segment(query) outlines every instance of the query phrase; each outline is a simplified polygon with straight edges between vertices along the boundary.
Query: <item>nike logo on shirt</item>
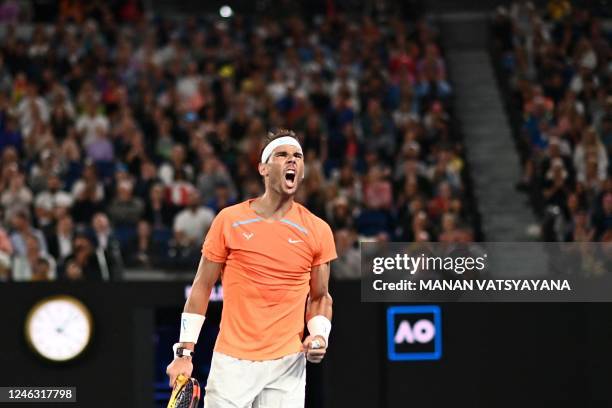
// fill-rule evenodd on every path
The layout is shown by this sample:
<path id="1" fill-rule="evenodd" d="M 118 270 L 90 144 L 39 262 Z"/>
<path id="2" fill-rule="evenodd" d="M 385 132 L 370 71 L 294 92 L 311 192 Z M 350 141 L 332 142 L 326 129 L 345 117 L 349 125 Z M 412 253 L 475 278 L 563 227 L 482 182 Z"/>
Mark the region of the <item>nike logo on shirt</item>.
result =
<path id="1" fill-rule="evenodd" d="M 292 244 L 303 242 L 302 240 L 294 240 L 290 238 L 289 237 L 288 242 Z"/>

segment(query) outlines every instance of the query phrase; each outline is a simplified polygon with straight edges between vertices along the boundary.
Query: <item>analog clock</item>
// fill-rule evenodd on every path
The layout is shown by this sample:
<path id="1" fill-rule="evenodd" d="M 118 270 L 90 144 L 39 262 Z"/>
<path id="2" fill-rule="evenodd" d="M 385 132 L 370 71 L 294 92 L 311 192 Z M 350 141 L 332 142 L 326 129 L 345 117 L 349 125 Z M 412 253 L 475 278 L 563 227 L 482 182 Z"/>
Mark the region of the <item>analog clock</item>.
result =
<path id="1" fill-rule="evenodd" d="M 90 343 L 93 332 L 93 323 L 91 314 L 85 305 L 75 297 L 60 295 L 43 299 L 33 306 L 26 319 L 25 328 L 26 338 L 29 344 L 36 353 L 45 359 L 58 362 L 69 361 L 80 355 Z"/>

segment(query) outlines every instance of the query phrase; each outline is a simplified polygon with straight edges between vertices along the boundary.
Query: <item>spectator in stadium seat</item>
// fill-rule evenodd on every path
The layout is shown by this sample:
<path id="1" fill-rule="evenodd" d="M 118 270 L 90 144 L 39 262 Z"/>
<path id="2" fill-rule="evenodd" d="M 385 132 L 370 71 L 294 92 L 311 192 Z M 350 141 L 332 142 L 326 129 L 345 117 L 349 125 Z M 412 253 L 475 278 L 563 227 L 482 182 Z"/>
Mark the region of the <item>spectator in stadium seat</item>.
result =
<path id="1" fill-rule="evenodd" d="M 236 203 L 235 197 L 232 196 L 229 186 L 223 182 L 219 182 L 215 187 L 215 194 L 213 198 L 205 205 L 209 208 L 214 211 L 215 214 L 217 214 L 224 208 L 228 206 L 232 205 Z"/>
<path id="2" fill-rule="evenodd" d="M 31 281 L 48 281 L 52 280 L 50 276 L 51 266 L 50 260 L 44 257 L 39 257 L 35 262 L 33 268 L 31 277 Z"/>
<path id="3" fill-rule="evenodd" d="M 2 186 L 3 190 L 8 186 L 8 182 L 19 169 L 19 153 L 15 147 L 11 146 L 7 146 L 2 152 L 2 156 L 0 158 L 0 163 L 2 166 L 2 181 Z"/>
<path id="4" fill-rule="evenodd" d="M 608 157 L 606 149 L 599 139 L 595 128 L 590 127 L 583 132 L 581 142 L 575 147 L 573 159 L 577 174 L 577 179 L 580 181 L 584 181 L 586 177 L 586 169 L 589 158 L 597 163 L 597 176 L 596 178 L 602 181 L 607 177 L 608 167 Z"/>
<path id="5" fill-rule="evenodd" d="M 73 128 L 71 130 L 66 138 L 62 143 L 60 147 L 60 161 L 63 171 L 63 179 L 65 182 L 65 187 L 68 191 L 72 191 L 74 184 L 82 175 L 84 166 L 81 160 L 81 152 L 76 140 L 77 137 Z"/>
<path id="6" fill-rule="evenodd" d="M 152 239 L 152 232 L 150 224 L 144 220 L 138 222 L 136 237 L 129 242 L 125 247 L 126 258 L 125 262 L 127 267 L 151 267 L 156 259 L 163 254 L 158 253 Z"/>
<path id="7" fill-rule="evenodd" d="M 438 242 L 471 242 L 473 239 L 471 232 L 463 228 L 460 228 L 457 224 L 457 218 L 452 212 L 448 212 L 442 215 L 442 229 L 438 237 Z"/>
<path id="8" fill-rule="evenodd" d="M 176 144 L 172 147 L 170 160 L 162 164 L 159 169 L 159 177 L 166 185 L 170 185 L 175 181 L 177 172 L 182 172 L 184 180 L 191 181 L 193 178 L 194 171 L 192 166 L 186 162 L 187 157 L 185 147 L 181 144 Z"/>
<path id="9" fill-rule="evenodd" d="M 99 133 L 105 135 L 109 133 L 110 126 L 108 118 L 103 114 L 102 114 L 100 109 L 96 103 L 94 97 L 88 97 L 85 101 L 83 113 L 76 119 L 76 130 L 81 135 L 85 148 L 88 149 L 90 144 L 96 141 Z"/>
<path id="10" fill-rule="evenodd" d="M 607 153 L 608 157 L 612 156 L 612 113 L 605 115 L 602 119 L 600 128 L 601 140 L 606 148 Z M 610 103 L 612 106 L 612 99 Z"/>
<path id="11" fill-rule="evenodd" d="M 595 235 L 595 231 L 590 225 L 589 219 L 587 213 L 583 211 L 580 211 L 575 214 L 573 222 L 573 226 L 572 241 L 577 242 L 588 242 L 592 241 Z"/>
<path id="12" fill-rule="evenodd" d="M 383 111 L 380 100 L 372 99 L 367 102 L 367 110 L 361 122 L 362 131 L 365 136 L 365 145 L 366 149 L 376 150 L 385 157 L 391 157 L 394 155 L 395 143 L 393 120 Z"/>
<path id="13" fill-rule="evenodd" d="M 448 125 L 449 117 L 440 101 L 436 100 L 431 103 L 423 118 L 423 121 L 425 140 L 428 144 L 437 143 L 445 140 L 448 134 Z"/>
<path id="14" fill-rule="evenodd" d="M 79 264 L 76 259 L 70 259 L 65 266 L 65 270 L 62 276 L 62 280 L 75 281 L 79 281 L 84 279 L 83 270 Z"/>
<path id="15" fill-rule="evenodd" d="M 314 110 L 307 115 L 305 122 L 302 143 L 304 152 L 314 151 L 314 157 L 325 157 L 326 149 L 324 150 L 326 139 L 326 128 L 319 115 Z"/>
<path id="16" fill-rule="evenodd" d="M 95 162 L 100 162 L 104 163 L 113 161 L 115 156 L 114 152 L 114 148 L 103 126 L 97 126 L 94 131 L 95 137 L 86 147 L 87 158 Z"/>
<path id="17" fill-rule="evenodd" d="M 406 132 L 407 127 L 419 122 L 420 120 L 420 110 L 419 99 L 415 96 L 413 87 L 410 80 L 403 80 L 398 84 L 399 90 L 399 98 L 398 109 L 393 114 L 393 119 L 395 125 L 402 134 L 405 130 Z"/>
<path id="18" fill-rule="evenodd" d="M 206 159 L 202 162 L 200 175 L 197 178 L 196 185 L 203 202 L 207 203 L 215 198 L 215 190 L 218 185 L 226 185 L 229 191 L 230 197 L 236 197 L 236 188 L 231 176 L 224 165 L 215 157 L 211 157 Z"/>
<path id="19" fill-rule="evenodd" d="M 202 237 L 204 237 L 210 226 L 215 215 L 213 211 L 206 207 L 202 206 L 199 194 L 196 190 L 192 190 L 189 196 L 189 206 L 177 214 L 174 220 L 173 228 L 175 241 L 180 248 L 197 250 L 201 245 Z"/>
<path id="20" fill-rule="evenodd" d="M 422 97 L 439 98 L 443 99 L 449 95 L 451 91 L 450 86 L 446 79 L 446 69 L 444 61 L 440 54 L 439 47 L 433 42 L 429 42 L 425 47 L 425 51 L 422 57 L 417 64 L 417 76 L 419 80 L 417 86 L 417 93 Z"/>
<path id="21" fill-rule="evenodd" d="M 15 172 L 10 180 L 8 180 L 8 186 L 0 197 L 0 203 L 6 210 L 7 214 L 11 214 L 20 211 L 25 211 L 29 212 L 29 207 L 32 202 L 33 196 L 32 192 L 25 183 L 25 177 L 23 173 L 19 172 Z"/>
<path id="22" fill-rule="evenodd" d="M 576 216 L 580 211 L 584 211 L 587 207 L 586 203 L 581 198 L 577 193 L 571 192 L 568 196 L 565 204 L 561 209 L 561 213 L 559 217 L 552 220 L 552 222 L 545 223 L 543 227 L 545 230 L 543 234 L 543 238 L 549 241 L 568 242 L 572 241 L 573 227 L 574 220 Z"/>
<path id="23" fill-rule="evenodd" d="M 583 177 L 579 174 L 577 177 L 577 182 L 584 186 L 588 201 L 591 205 L 595 203 L 597 195 L 601 192 L 602 186 L 605 179 L 601 177 L 599 170 L 600 167 L 594 152 L 588 154 L 586 161 L 586 169 Z"/>
<path id="24" fill-rule="evenodd" d="M 412 231 L 411 229 L 412 239 L 410 240 L 421 241 L 426 240 L 433 239 L 433 235 L 430 230 L 430 221 L 425 211 L 419 211 L 413 216 L 412 221 Z"/>
<path id="25" fill-rule="evenodd" d="M 306 200 L 305 205 L 312 213 L 320 217 L 325 217 L 327 199 L 324 188 L 323 181 L 323 175 L 317 171 L 311 171 L 304 181 L 302 188 L 306 196 Z"/>
<path id="26" fill-rule="evenodd" d="M 146 201 L 143 217 L 150 224 L 153 229 L 163 229 L 171 227 L 175 214 L 167 203 L 165 193 L 165 187 L 161 184 L 154 184 L 150 191 L 149 197 Z"/>
<path id="27" fill-rule="evenodd" d="M 35 214 L 37 218 L 38 224 L 44 230 L 47 226 L 51 226 L 55 221 L 54 217 L 56 207 L 60 206 L 70 208 L 73 201 L 72 196 L 68 193 L 62 190 L 62 182 L 58 174 L 52 174 L 47 181 L 47 188 L 36 196 L 34 204 L 35 210 Z"/>
<path id="28" fill-rule="evenodd" d="M 185 173 L 182 169 L 178 169 L 174 174 L 173 180 L 171 182 L 167 187 L 166 191 L 168 196 L 168 202 L 178 211 L 189 205 L 189 198 L 191 193 L 196 190 L 193 184 L 186 179 Z"/>
<path id="29" fill-rule="evenodd" d="M 59 142 L 63 141 L 68 135 L 70 130 L 74 123 L 74 108 L 68 95 L 68 91 L 61 86 L 61 91 L 55 94 L 52 99 L 51 114 L 50 123 L 52 132 Z"/>
<path id="30" fill-rule="evenodd" d="M 73 252 L 73 248 L 72 246 L 75 233 L 74 224 L 70 215 L 64 214 L 57 222 L 55 228 L 46 235 L 49 253 L 57 260 L 58 266 L 62 267 L 64 262 Z"/>
<path id="31" fill-rule="evenodd" d="M 45 253 L 47 252 L 47 247 L 45 238 L 41 231 L 32 227 L 28 213 L 24 211 L 17 211 L 12 218 L 12 223 L 13 231 L 10 237 L 12 246 L 16 256 L 25 256 L 27 251 L 26 238 L 33 235 L 38 241 L 38 248 Z"/>
<path id="32" fill-rule="evenodd" d="M 449 211 L 452 199 L 454 198 L 452 189 L 450 183 L 446 181 L 441 181 L 437 186 L 437 190 L 435 196 L 429 201 L 428 206 L 428 213 L 430 217 L 434 219 L 438 219 L 443 213 Z"/>
<path id="33" fill-rule="evenodd" d="M 361 276 L 361 256 L 359 250 L 355 246 L 355 235 L 353 231 L 346 229 L 340 229 L 335 231 L 334 235 L 338 257 L 331 266 L 331 276 L 335 279 L 359 279 Z"/>
<path id="34" fill-rule="evenodd" d="M 569 190 L 567 183 L 568 174 L 561 159 L 555 159 L 551 161 L 551 167 L 547 173 L 544 185 L 543 195 L 548 205 L 552 205 L 563 206 L 566 201 Z"/>
<path id="35" fill-rule="evenodd" d="M 50 114 L 50 110 L 48 104 L 43 97 L 39 95 L 39 90 L 37 85 L 33 83 L 28 83 L 26 93 L 17 107 L 16 112 L 18 117 L 21 130 L 26 139 L 31 137 L 34 130 L 39 123 L 45 124 L 49 122 Z"/>
<path id="36" fill-rule="evenodd" d="M 12 147 L 21 152 L 23 148 L 23 137 L 18 125 L 17 119 L 7 110 L 2 109 L 0 112 L 0 152 L 1 152 L 8 147 Z"/>
<path id="37" fill-rule="evenodd" d="M 172 133 L 172 123 L 169 119 L 164 117 L 162 113 L 157 110 L 154 113 L 153 121 L 155 128 L 151 130 L 157 133 L 155 139 L 154 152 L 156 156 L 165 161 L 170 160 L 174 143 L 174 139 Z"/>
<path id="38" fill-rule="evenodd" d="M 412 234 L 412 221 L 414 216 L 425 209 L 425 199 L 422 197 L 417 195 L 409 201 L 404 203 L 401 207 L 398 208 L 397 222 L 394 231 L 394 236 L 396 240 L 403 242 L 413 241 L 414 237 Z"/>
<path id="39" fill-rule="evenodd" d="M 462 165 L 452 160 L 453 156 L 450 150 L 446 149 L 442 149 L 437 152 L 435 160 L 427 170 L 427 176 L 432 184 L 436 185 L 443 181 L 448 182 L 453 190 L 459 190 L 461 186 L 460 176 L 458 167 Z"/>
<path id="40" fill-rule="evenodd" d="M 76 223 L 81 224 L 88 224 L 92 218 L 94 213 L 100 209 L 103 204 L 105 197 L 104 185 L 99 181 L 96 168 L 93 163 L 88 163 L 83 170 L 81 178 L 73 185 L 72 194 L 74 201 L 72 212 L 73 217 Z"/>
<path id="41" fill-rule="evenodd" d="M 337 193 L 339 196 L 346 197 L 349 203 L 354 206 L 354 205 L 361 206 L 363 197 L 363 189 L 361 181 L 350 163 L 344 163 L 337 171 L 332 172 L 331 179 L 332 184 L 338 186 Z"/>
<path id="42" fill-rule="evenodd" d="M 442 228 L 438 237 L 439 242 L 457 242 L 457 237 L 458 231 L 456 227 L 456 223 L 455 218 L 451 213 L 448 212 L 443 214 L 441 218 L 442 222 L 441 221 Z"/>
<path id="43" fill-rule="evenodd" d="M 38 238 L 32 234 L 27 234 L 24 239 L 25 248 L 25 252 L 21 254 L 17 252 L 12 264 L 12 276 L 13 280 L 18 281 L 47 280 L 55 280 L 56 276 L 55 265 L 55 261 L 41 247 Z M 38 263 L 43 259 L 47 266 Z"/>
<path id="44" fill-rule="evenodd" d="M 392 187 L 387 176 L 387 169 L 384 169 L 379 166 L 372 166 L 368 172 L 364 186 L 364 190 L 363 197 L 365 206 L 370 209 L 381 209 L 385 211 L 389 210 L 391 208 L 393 197 Z"/>
<path id="45" fill-rule="evenodd" d="M 66 279 L 80 279 L 79 274 L 86 280 L 91 281 L 97 281 L 106 280 L 106 278 L 101 271 L 100 264 L 96 256 L 92 243 L 86 235 L 82 234 L 78 234 L 74 237 L 73 244 L 73 254 L 67 258 L 65 262 L 66 266 L 63 278 Z"/>
<path id="46" fill-rule="evenodd" d="M 412 184 L 420 193 L 431 194 L 431 184 L 427 177 L 427 168 L 423 162 L 419 159 L 419 153 L 421 149 L 420 145 L 414 141 L 409 141 L 404 144 L 403 151 L 403 160 L 397 163 L 394 176 L 396 188 L 398 195 L 398 204 L 403 204 L 402 197 L 407 195 L 407 187 Z"/>
<path id="47" fill-rule="evenodd" d="M 11 90 L 12 80 L 12 75 L 10 71 L 8 66 L 5 64 L 5 60 L 4 55 L 0 53 L 0 98 L 6 97 L 6 93 Z M 4 106 L 3 102 L 0 102 L 0 110 L 3 110 L 1 106 Z"/>
<path id="48" fill-rule="evenodd" d="M 117 186 L 116 198 L 110 203 L 107 212 L 115 227 L 127 227 L 135 229 L 138 222 L 142 217 L 144 210 L 144 205 L 141 199 L 133 196 L 133 182 L 126 180 L 122 180 Z"/>
<path id="49" fill-rule="evenodd" d="M 123 271 L 123 260 L 121 250 L 121 245 L 127 243 L 135 234 L 130 233 L 120 241 L 121 237 L 118 237 L 113 231 L 107 215 L 100 212 L 94 215 L 92 222 L 92 240 L 88 240 L 90 244 L 93 244 L 91 256 L 95 258 L 96 264 L 103 280 L 119 280 Z M 76 255 L 77 248 L 73 248 Z M 81 264 L 82 268 L 85 265 Z M 86 276 L 88 271 L 85 271 Z"/>
<path id="50" fill-rule="evenodd" d="M 125 162 L 128 167 L 131 174 L 142 177 L 143 163 L 150 163 L 153 165 L 148 156 L 143 133 L 137 130 L 135 130 L 129 133 L 129 136 L 125 137 L 124 144 L 126 142 L 124 158 Z M 148 178 L 155 178 L 155 174 L 151 175 L 148 175 Z"/>
<path id="51" fill-rule="evenodd" d="M 607 192 L 602 196 L 601 203 L 601 208 L 594 213 L 592 223 L 595 227 L 595 240 L 599 241 L 602 240 L 603 236 L 611 230 L 612 230 L 612 192 Z"/>
<path id="52" fill-rule="evenodd" d="M 568 170 L 568 182 L 572 182 L 575 181 L 575 174 L 572 174 L 573 166 L 572 161 L 569 156 L 563 153 L 568 151 L 569 147 L 566 142 L 562 141 L 557 137 L 551 137 L 549 140 L 548 146 L 541 159 L 540 166 L 540 170 L 538 176 L 541 180 L 545 179 L 546 175 L 551 168 L 551 164 L 560 160 L 563 164 L 565 169 Z"/>
<path id="53" fill-rule="evenodd" d="M 144 159 L 141 164 L 138 172 L 139 176 L 134 187 L 134 194 L 144 201 L 147 201 L 151 190 L 154 186 L 162 181 L 157 177 L 157 170 L 154 163 L 148 159 Z"/>
<path id="54" fill-rule="evenodd" d="M 330 226 L 333 230 L 346 229 L 350 229 L 354 227 L 354 218 L 349 201 L 345 196 L 340 195 L 331 202 L 326 218 L 329 222 Z"/>

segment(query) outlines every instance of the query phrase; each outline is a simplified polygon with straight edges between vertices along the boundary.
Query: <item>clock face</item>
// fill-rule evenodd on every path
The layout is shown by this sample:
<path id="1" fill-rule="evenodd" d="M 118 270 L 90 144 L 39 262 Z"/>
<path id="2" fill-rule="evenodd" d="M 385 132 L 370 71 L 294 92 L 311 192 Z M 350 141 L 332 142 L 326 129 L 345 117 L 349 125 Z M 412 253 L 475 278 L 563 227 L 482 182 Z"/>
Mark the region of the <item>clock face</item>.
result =
<path id="1" fill-rule="evenodd" d="M 67 296 L 58 296 L 43 300 L 35 305 L 30 312 L 26 321 L 26 338 L 35 351 L 43 357 L 53 361 L 66 361 L 74 358 L 83 352 L 89 343 L 92 335 L 92 318 L 86 307 L 75 298 Z"/>

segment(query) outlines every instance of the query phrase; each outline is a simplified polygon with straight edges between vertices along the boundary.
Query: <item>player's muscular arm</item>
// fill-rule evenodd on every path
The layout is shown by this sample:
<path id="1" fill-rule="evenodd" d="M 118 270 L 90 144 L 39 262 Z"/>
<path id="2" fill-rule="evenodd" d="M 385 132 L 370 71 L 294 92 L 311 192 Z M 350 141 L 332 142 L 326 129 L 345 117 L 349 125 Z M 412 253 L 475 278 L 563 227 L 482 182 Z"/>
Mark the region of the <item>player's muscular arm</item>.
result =
<path id="1" fill-rule="evenodd" d="M 213 286 L 219 277 L 224 264 L 209 261 L 202 255 L 192 287 L 191 293 L 187 300 L 183 312 L 201 315 L 205 315 L 207 309 L 211 291 Z M 194 366 L 193 365 L 190 357 L 175 357 L 167 367 L 166 372 L 169 378 L 169 385 L 172 387 L 179 373 L 190 377 Z M 181 343 L 182 347 L 194 350 L 195 345 L 192 341 L 187 343 Z"/>
<path id="2" fill-rule="evenodd" d="M 331 321 L 332 317 L 332 298 L 328 291 L 328 286 L 330 271 L 330 264 L 328 263 L 314 266 L 311 272 L 310 293 L 307 305 L 306 316 L 307 321 L 317 315 L 322 315 L 326 317 Z"/>
<path id="3" fill-rule="evenodd" d="M 192 289 L 184 307 L 183 312 L 204 315 L 206 314 L 207 309 L 212 288 L 218 280 L 224 264 L 210 261 L 202 255 L 197 272 L 192 285 Z M 182 343 L 183 346 L 194 350 L 194 343 Z"/>
<path id="4" fill-rule="evenodd" d="M 321 362 L 326 353 L 329 330 L 331 329 L 332 307 L 332 299 L 328 291 L 328 285 L 330 269 L 329 263 L 314 266 L 311 272 L 310 293 L 307 304 L 306 315 L 306 319 L 308 323 L 309 336 L 304 340 L 303 344 L 306 357 L 310 362 L 317 363 Z"/>

